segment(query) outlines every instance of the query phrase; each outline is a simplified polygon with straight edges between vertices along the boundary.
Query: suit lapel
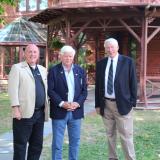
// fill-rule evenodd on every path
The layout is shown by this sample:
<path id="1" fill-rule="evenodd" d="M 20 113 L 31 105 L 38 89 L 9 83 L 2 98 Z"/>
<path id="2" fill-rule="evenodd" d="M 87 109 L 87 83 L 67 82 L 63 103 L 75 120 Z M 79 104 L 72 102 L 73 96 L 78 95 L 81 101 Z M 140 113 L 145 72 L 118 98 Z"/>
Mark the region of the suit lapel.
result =
<path id="1" fill-rule="evenodd" d="M 79 76 L 77 75 L 79 75 L 77 67 L 74 65 L 73 66 L 73 72 L 74 76 L 75 90 L 76 93 L 77 88 L 79 84 L 78 85 L 79 79 L 78 81 Z"/>
<path id="2" fill-rule="evenodd" d="M 64 70 L 62 64 L 62 62 L 59 67 L 59 73 L 62 78 L 63 81 L 66 87 L 67 88 L 68 88 L 67 85 L 67 83 Z"/>
<path id="3" fill-rule="evenodd" d="M 122 61 L 122 57 L 123 56 L 119 55 L 116 69 L 115 80 L 115 82 L 120 72 L 122 65 L 123 65 Z"/>
<path id="4" fill-rule="evenodd" d="M 46 75 L 44 75 L 44 73 L 39 65 L 37 65 L 39 71 L 44 85 L 45 85 L 45 81 Z"/>
<path id="5" fill-rule="evenodd" d="M 108 58 L 105 58 L 105 59 L 102 66 L 102 78 L 104 86 L 105 86 L 105 73 L 108 60 Z M 101 71 L 100 70 L 100 72 L 101 72 Z"/>
<path id="6" fill-rule="evenodd" d="M 22 66 L 33 79 L 34 79 L 33 75 L 30 68 L 29 67 L 29 66 L 25 60 L 23 63 L 22 61 Z"/>

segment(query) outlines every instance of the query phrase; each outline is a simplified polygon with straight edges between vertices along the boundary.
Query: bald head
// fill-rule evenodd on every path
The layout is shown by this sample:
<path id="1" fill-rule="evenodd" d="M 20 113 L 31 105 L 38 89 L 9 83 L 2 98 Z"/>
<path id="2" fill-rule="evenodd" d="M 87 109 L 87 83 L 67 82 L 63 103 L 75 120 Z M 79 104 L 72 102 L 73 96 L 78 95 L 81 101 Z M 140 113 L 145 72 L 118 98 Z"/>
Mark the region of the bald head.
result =
<path id="1" fill-rule="evenodd" d="M 36 65 L 37 62 L 39 58 L 39 48 L 34 44 L 30 44 L 26 47 L 24 56 L 27 63 L 32 66 L 35 65 Z"/>

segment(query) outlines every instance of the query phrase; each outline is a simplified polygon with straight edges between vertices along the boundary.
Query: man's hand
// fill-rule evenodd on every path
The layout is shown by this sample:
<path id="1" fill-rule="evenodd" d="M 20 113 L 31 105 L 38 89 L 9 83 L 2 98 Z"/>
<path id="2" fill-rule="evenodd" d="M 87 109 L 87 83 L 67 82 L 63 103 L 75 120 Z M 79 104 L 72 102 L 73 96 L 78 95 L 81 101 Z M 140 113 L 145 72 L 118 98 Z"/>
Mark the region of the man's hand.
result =
<path id="1" fill-rule="evenodd" d="M 22 118 L 21 112 L 19 106 L 13 106 L 12 109 L 13 107 L 12 111 L 12 115 L 14 119 L 15 118 L 19 120 Z"/>
<path id="2" fill-rule="evenodd" d="M 75 109 L 80 107 L 80 105 L 76 102 L 71 102 L 70 105 L 71 105 L 71 109 L 72 111 L 75 110 Z"/>
<path id="3" fill-rule="evenodd" d="M 99 116 L 100 114 L 100 108 L 98 107 L 96 109 L 95 107 L 96 110 L 96 112 Z"/>
<path id="4" fill-rule="evenodd" d="M 80 105 L 76 102 L 64 102 L 63 104 L 63 108 L 69 111 L 74 111 L 75 109 L 80 107 Z"/>
<path id="5" fill-rule="evenodd" d="M 63 108 L 67 110 L 70 109 L 70 103 L 65 101 L 62 106 Z"/>

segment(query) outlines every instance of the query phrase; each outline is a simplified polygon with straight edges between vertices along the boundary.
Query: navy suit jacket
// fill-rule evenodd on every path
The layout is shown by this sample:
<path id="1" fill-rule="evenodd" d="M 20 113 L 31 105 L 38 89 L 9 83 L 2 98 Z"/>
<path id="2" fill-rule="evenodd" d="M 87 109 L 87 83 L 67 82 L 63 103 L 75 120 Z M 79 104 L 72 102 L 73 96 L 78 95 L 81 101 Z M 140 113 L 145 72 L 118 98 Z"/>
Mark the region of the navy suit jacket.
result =
<path id="1" fill-rule="evenodd" d="M 67 110 L 62 107 L 59 107 L 60 102 L 63 101 L 68 101 L 68 88 L 64 70 L 62 64 L 63 63 L 61 63 L 54 66 L 49 70 L 48 79 L 48 94 L 50 98 L 50 117 L 54 119 L 61 119 L 65 118 L 67 111 Z M 73 101 L 78 103 L 80 106 L 80 107 L 73 111 L 73 116 L 76 120 L 77 119 L 84 117 L 84 107 L 83 109 L 84 102 L 87 96 L 87 92 L 86 75 L 85 71 L 79 66 L 74 64 L 73 67 L 74 78 L 75 86 L 75 92 L 74 99 Z"/>
<path id="2" fill-rule="evenodd" d="M 134 62 L 131 58 L 121 55 L 119 55 L 117 65 L 115 79 L 114 83 L 115 95 L 117 106 L 118 110 L 121 115 L 125 115 L 129 113 L 132 108 L 136 106 L 137 92 L 137 82 L 135 66 Z M 95 97 L 95 107 L 100 107 L 100 113 L 103 117 L 104 113 L 105 101 L 104 94 L 105 96 L 105 72 L 108 59 L 109 58 L 105 58 L 98 62 L 97 61 L 96 70 L 96 78 Z"/>

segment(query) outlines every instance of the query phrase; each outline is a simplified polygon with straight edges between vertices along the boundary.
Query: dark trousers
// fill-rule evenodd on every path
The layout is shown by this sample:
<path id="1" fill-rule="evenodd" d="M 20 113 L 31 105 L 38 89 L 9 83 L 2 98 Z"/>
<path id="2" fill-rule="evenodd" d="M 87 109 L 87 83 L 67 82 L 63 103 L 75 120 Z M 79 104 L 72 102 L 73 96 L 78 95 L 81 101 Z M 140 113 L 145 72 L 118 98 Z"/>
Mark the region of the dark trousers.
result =
<path id="1" fill-rule="evenodd" d="M 39 160 L 42 149 L 43 143 L 43 138 L 44 120 L 44 111 L 42 110 L 36 110 L 31 118 L 24 118 L 20 120 L 18 120 L 14 118 L 13 121 L 13 133 L 14 149 L 14 153 L 13 160 L 25 160 L 26 154 L 26 150 L 28 151 L 27 158 L 27 160 Z M 28 150 L 27 147 L 27 142 L 28 144 Z"/>

